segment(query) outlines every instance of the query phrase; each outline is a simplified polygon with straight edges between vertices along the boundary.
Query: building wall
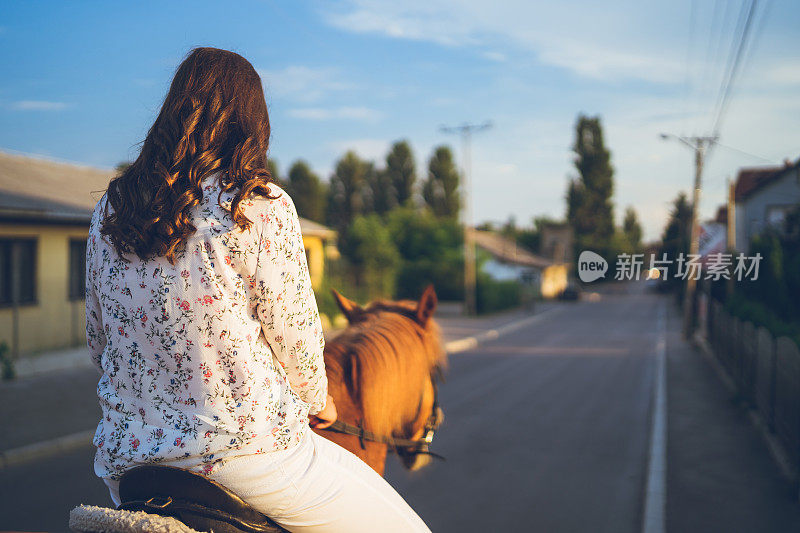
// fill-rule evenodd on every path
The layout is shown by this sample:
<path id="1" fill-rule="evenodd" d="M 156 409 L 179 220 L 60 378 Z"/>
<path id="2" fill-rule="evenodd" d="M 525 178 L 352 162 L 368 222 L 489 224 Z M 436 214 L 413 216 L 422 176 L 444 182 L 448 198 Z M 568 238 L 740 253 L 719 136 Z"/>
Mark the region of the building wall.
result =
<path id="1" fill-rule="evenodd" d="M 736 250 L 747 253 L 752 239 L 768 227 L 767 218 L 770 208 L 788 207 L 800 204 L 800 181 L 797 167 L 783 174 L 780 178 L 758 190 L 742 202 L 736 204 L 735 210 L 736 224 Z"/>
<path id="2" fill-rule="evenodd" d="M 86 239 L 88 232 L 86 226 L 16 225 L 4 225 L 0 226 L 0 237 L 35 238 L 37 242 L 36 277 L 36 303 L 19 306 L 19 355 L 29 354 L 79 345 L 85 342 L 85 313 L 84 300 L 69 300 L 69 243 L 71 239 Z M 324 246 L 321 237 L 303 237 L 313 286 L 317 288 L 322 284 L 324 272 Z M 6 341 L 10 349 L 12 344 L 13 311 L 11 307 L 0 307 L 0 342 Z"/>
<path id="3" fill-rule="evenodd" d="M 319 237 L 313 236 L 303 236 L 303 241 L 307 259 L 312 285 L 317 290 L 323 282 L 324 274 L 325 249 L 323 240 Z"/>
<path id="4" fill-rule="evenodd" d="M 566 288 L 568 283 L 568 265 L 563 263 L 550 266 L 543 270 L 540 289 L 542 297 L 549 299 L 558 297 Z"/>
<path id="5" fill-rule="evenodd" d="M 35 238 L 37 242 L 36 263 L 36 303 L 19 306 L 19 354 L 33 353 L 72 346 L 85 342 L 85 325 L 84 300 L 69 300 L 69 239 L 87 239 L 88 228 L 84 226 L 12 225 L 2 224 L 0 228 L 0 237 Z M 5 341 L 11 348 L 12 336 L 13 312 L 11 307 L 0 307 L 0 342 Z"/>

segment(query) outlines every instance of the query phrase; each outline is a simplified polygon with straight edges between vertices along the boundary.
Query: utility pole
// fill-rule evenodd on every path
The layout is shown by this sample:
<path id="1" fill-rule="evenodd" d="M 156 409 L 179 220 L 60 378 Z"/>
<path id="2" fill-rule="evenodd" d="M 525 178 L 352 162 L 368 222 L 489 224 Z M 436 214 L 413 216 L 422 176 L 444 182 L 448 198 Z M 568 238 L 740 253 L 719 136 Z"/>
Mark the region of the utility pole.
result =
<path id="1" fill-rule="evenodd" d="M 465 123 L 459 126 L 448 127 L 443 125 L 440 130 L 445 133 L 455 133 L 461 135 L 462 147 L 462 192 L 464 235 L 464 315 L 476 315 L 476 283 L 475 244 L 474 239 L 471 200 L 471 138 L 473 133 L 483 131 L 492 127 L 490 120 L 480 124 L 473 124 Z"/>
<path id="2" fill-rule="evenodd" d="M 685 137 L 661 133 L 661 139 L 676 139 L 693 150 L 695 155 L 695 171 L 692 209 L 690 246 L 689 257 L 697 256 L 699 249 L 699 225 L 698 214 L 702 183 L 702 173 L 706 153 L 718 139 L 717 135 L 700 137 Z M 684 324 L 684 336 L 689 339 L 693 332 L 696 285 L 695 272 L 687 272 L 687 284 L 683 302 Z"/>
<path id="3" fill-rule="evenodd" d="M 734 253 L 736 249 L 736 223 L 735 219 L 736 215 L 735 200 L 735 183 L 732 179 L 728 178 L 727 189 L 727 248 L 728 252 Z M 728 297 L 732 296 L 734 289 L 734 279 L 731 275 L 727 281 L 726 290 Z"/>

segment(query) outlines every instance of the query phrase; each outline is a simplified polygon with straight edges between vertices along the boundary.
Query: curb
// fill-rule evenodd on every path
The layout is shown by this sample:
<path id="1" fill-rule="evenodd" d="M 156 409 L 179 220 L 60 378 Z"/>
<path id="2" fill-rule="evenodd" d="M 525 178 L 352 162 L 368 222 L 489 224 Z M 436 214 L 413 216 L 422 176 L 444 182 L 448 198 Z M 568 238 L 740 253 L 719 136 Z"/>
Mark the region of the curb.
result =
<path id="1" fill-rule="evenodd" d="M 96 430 L 92 429 L 11 449 L 6 451 L 0 451 L 0 470 L 8 467 L 15 466 L 75 450 L 91 444 Z M 474 348 L 482 343 L 499 338 L 500 336 L 536 323 L 547 316 L 552 316 L 564 308 L 554 308 L 536 315 L 503 325 L 483 332 L 477 335 L 455 340 L 445 343 L 444 347 L 448 354 L 460 353 Z"/>
<path id="2" fill-rule="evenodd" d="M 459 339 L 445 343 L 444 347 L 446 352 L 450 355 L 470 350 L 485 342 L 497 339 L 502 335 L 506 334 L 533 324 L 548 316 L 551 316 L 563 311 L 564 307 L 555 307 L 536 315 L 509 323 L 496 328 L 485 331 L 477 335 Z"/>
<path id="3" fill-rule="evenodd" d="M 34 460 L 41 459 L 62 453 L 73 451 L 87 445 L 91 444 L 96 430 L 87 430 L 56 438 L 27 445 L 0 452 L 0 469 L 23 464 Z"/>
<path id="4" fill-rule="evenodd" d="M 747 415 L 750 421 L 756 428 L 766 444 L 770 454 L 784 478 L 792 483 L 795 479 L 795 473 L 788 458 L 789 456 L 782 444 L 769 429 L 767 424 L 758 411 L 750 406 L 746 406 Z M 728 372 L 717 359 L 708 341 L 697 332 L 692 339 L 693 343 L 708 361 L 727 389 L 734 394 L 739 393 L 738 388 Z"/>

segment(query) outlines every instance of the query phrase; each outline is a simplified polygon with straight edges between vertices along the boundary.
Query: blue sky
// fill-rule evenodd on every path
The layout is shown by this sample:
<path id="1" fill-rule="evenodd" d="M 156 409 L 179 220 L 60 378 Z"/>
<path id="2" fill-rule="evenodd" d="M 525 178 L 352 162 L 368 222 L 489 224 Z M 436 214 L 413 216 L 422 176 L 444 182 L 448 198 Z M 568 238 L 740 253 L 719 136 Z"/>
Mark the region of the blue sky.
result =
<path id="1" fill-rule="evenodd" d="M 512 214 L 521 225 L 538 215 L 563 216 L 567 177 L 574 174 L 570 149 L 577 114 L 601 114 L 616 173 L 615 201 L 618 218 L 627 204 L 636 206 L 649 239 L 659 236 L 671 201 L 679 190 L 690 190 L 693 154 L 678 143 L 659 140 L 658 133 L 701 134 L 708 131 L 741 0 L 682 0 L 654 2 L 570 2 L 409 0 L 402 2 L 339 0 L 333 1 L 155 2 L 5 2 L 0 11 L 0 148 L 104 167 L 135 157 L 139 143 L 154 119 L 176 66 L 192 46 L 205 45 L 235 50 L 250 60 L 263 76 L 273 127 L 272 154 L 284 171 L 296 158 L 304 158 L 327 180 L 337 158 L 350 147 L 364 157 L 381 161 L 391 141 L 404 138 L 412 142 L 421 174 L 434 145 L 448 143 L 458 150 L 458 139 L 439 132 L 439 125 L 492 120 L 495 128 L 476 136 L 473 148 L 474 211 L 476 220 L 504 221 Z M 721 129 L 721 143 L 752 155 L 719 146 L 708 159 L 702 211 L 709 216 L 724 199 L 725 179 L 739 168 L 800 157 L 800 33 L 796 28 L 800 4 L 791 0 L 761 0 L 754 26 L 754 39 Z"/>

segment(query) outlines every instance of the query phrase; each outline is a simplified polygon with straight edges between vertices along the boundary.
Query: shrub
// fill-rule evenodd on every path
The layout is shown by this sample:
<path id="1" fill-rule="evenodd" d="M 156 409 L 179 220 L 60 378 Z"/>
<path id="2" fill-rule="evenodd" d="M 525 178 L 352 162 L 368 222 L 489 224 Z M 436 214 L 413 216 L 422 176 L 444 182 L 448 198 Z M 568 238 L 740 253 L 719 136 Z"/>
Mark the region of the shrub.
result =
<path id="1" fill-rule="evenodd" d="M 8 345 L 4 342 L 0 342 L 0 377 L 4 380 L 13 380 L 16 376 L 16 371 L 12 360 L 9 354 L 9 350 Z"/>
<path id="2" fill-rule="evenodd" d="M 420 211 L 408 207 L 393 209 L 387 216 L 387 222 L 392 239 L 402 259 L 397 279 L 397 298 L 416 298 L 428 284 L 433 283 L 440 300 L 457 300 L 463 298 L 463 256 L 462 249 L 463 235 L 460 225 L 452 218 L 437 218 L 428 210 Z"/>
<path id="3" fill-rule="evenodd" d="M 800 324 L 788 321 L 776 313 L 765 304 L 747 297 L 740 292 L 736 292 L 725 302 L 725 308 L 730 314 L 743 320 L 751 322 L 755 325 L 765 327 L 774 337 L 785 336 L 791 338 L 800 348 Z"/>
<path id="4" fill-rule="evenodd" d="M 521 305 L 522 285 L 516 281 L 497 281 L 485 274 L 479 274 L 477 282 L 476 305 L 478 314 L 482 314 L 509 309 Z"/>

